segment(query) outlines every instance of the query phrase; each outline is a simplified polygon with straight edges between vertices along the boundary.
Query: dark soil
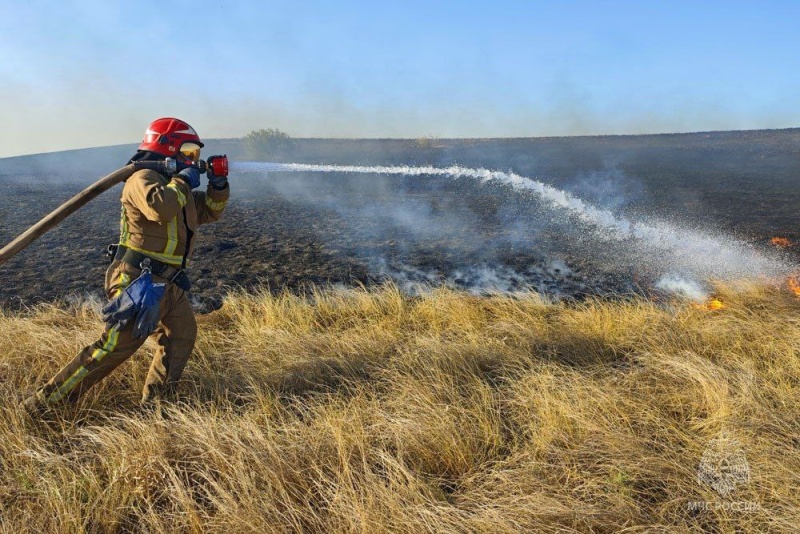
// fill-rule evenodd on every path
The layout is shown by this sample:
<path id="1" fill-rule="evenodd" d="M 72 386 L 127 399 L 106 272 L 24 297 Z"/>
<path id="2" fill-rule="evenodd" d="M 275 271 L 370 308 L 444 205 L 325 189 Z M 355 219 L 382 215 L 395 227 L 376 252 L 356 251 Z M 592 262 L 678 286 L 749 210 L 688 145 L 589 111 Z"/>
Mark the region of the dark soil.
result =
<path id="1" fill-rule="evenodd" d="M 467 179 L 275 172 L 265 176 L 231 173 L 233 195 L 223 221 L 201 228 L 190 270 L 194 284 L 192 295 L 198 311 L 216 309 L 228 288 L 267 285 L 275 292 L 287 288 L 298 291 L 316 284 L 371 285 L 390 278 L 411 290 L 414 282 L 448 283 L 477 290 L 496 287 L 508 290 L 530 286 L 550 296 L 576 298 L 588 295 L 620 295 L 647 291 L 653 275 L 645 265 L 621 263 L 618 252 L 588 236 L 579 223 L 543 207 L 534 195 L 515 192 L 499 184 L 481 184 Z M 800 177 L 800 130 L 791 130 L 643 136 L 484 140 L 295 140 L 293 147 L 280 154 L 247 155 L 237 141 L 210 142 L 208 153 L 227 152 L 233 161 L 251 159 L 357 165 L 429 164 L 439 166 L 458 165 L 513 171 L 575 193 L 578 197 L 633 217 L 644 215 L 679 221 L 689 226 L 716 229 L 763 248 L 774 235 L 800 239 L 796 221 L 800 193 L 794 185 Z M 13 308 L 42 301 L 100 294 L 107 261 L 103 249 L 118 238 L 119 186 L 98 198 L 0 268 L 0 305 Z M 5 197 L 0 212 L 0 243 L 6 243 L 85 186 L 123 163 L 132 151 L 129 146 L 0 160 L 0 177 Z"/>

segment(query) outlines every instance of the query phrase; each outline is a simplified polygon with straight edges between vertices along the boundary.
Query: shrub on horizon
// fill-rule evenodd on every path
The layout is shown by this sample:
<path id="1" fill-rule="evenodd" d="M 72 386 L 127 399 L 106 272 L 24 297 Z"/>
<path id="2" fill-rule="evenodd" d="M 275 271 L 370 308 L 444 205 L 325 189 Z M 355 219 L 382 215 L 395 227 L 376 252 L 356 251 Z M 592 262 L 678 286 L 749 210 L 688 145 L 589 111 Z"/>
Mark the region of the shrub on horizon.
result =
<path id="1" fill-rule="evenodd" d="M 287 133 L 278 129 L 271 128 L 265 129 L 254 130 L 243 137 L 246 152 L 248 156 L 253 158 L 273 156 L 286 150 L 292 147 L 293 142 L 291 137 Z"/>

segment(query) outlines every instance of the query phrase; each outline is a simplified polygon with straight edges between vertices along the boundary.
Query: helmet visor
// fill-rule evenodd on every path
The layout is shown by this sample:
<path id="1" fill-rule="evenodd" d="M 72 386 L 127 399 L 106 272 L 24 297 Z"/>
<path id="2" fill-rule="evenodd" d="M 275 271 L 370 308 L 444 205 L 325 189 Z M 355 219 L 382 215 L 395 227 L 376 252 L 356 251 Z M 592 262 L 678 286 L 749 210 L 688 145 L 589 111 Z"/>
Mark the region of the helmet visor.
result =
<path id="1" fill-rule="evenodd" d="M 201 147 L 197 144 L 192 142 L 188 142 L 181 145 L 180 152 L 183 156 L 185 158 L 195 163 L 199 162 L 200 157 Z"/>

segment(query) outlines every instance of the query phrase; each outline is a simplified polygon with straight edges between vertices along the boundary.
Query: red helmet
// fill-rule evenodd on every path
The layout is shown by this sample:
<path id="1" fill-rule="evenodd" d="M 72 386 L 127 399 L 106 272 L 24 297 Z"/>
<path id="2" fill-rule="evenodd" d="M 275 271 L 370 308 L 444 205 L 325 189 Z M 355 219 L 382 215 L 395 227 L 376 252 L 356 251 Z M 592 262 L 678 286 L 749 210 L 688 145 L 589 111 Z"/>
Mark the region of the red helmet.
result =
<path id="1" fill-rule="evenodd" d="M 204 146 L 196 132 L 193 128 L 184 121 L 174 118 L 158 118 L 148 126 L 142 142 L 137 149 L 154 152 L 169 157 L 173 157 L 177 155 L 182 145 L 188 142 L 194 143 L 202 147 Z"/>

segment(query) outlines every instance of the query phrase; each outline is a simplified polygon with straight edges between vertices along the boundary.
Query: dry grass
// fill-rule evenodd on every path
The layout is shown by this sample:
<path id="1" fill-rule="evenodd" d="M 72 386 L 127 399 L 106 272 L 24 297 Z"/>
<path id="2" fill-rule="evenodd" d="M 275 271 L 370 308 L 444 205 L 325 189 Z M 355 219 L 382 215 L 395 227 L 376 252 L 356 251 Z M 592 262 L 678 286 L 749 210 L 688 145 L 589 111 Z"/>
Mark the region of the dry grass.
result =
<path id="1" fill-rule="evenodd" d="M 29 423 L 15 404 L 24 390 L 43 381 L 98 333 L 96 313 L 79 307 L 39 307 L 23 315 L 0 312 L 0 532 L 494 532 L 795 531 L 800 508 L 800 302 L 788 292 L 765 287 L 719 288 L 727 309 L 711 312 L 687 306 L 658 306 L 646 301 L 555 305 L 534 296 L 478 298 L 446 290 L 411 299 L 388 287 L 373 291 L 321 291 L 309 298 L 263 294 L 230 296 L 220 311 L 199 318 L 201 339 L 186 373 L 185 402 L 158 414 L 137 412 L 136 401 L 149 358 L 139 353 L 78 404 L 40 423 Z M 739 440 L 750 465 L 750 479 L 725 498 L 697 480 L 697 467 L 709 442 L 722 434 Z M 713 502 L 712 510 L 691 510 L 691 501 Z M 755 509 L 730 509 L 730 503 L 756 503 Z"/>

